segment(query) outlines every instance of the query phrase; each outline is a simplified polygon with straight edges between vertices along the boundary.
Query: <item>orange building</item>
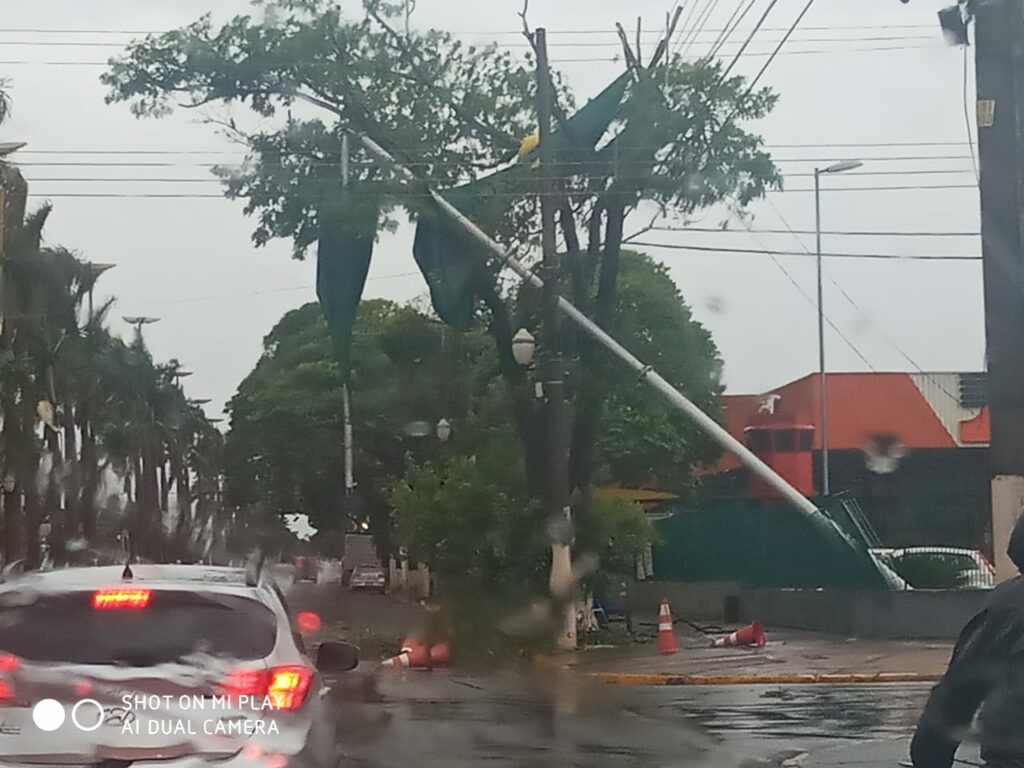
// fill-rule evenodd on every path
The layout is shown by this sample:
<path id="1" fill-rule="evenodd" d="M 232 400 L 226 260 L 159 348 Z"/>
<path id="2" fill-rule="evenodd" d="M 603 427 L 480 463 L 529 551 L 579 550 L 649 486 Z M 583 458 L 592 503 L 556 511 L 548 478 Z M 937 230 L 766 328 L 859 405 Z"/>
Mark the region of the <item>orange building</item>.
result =
<path id="1" fill-rule="evenodd" d="M 982 374 L 946 372 L 922 373 L 828 373 L 827 380 L 830 490 L 849 490 L 856 496 L 885 544 L 892 546 L 938 544 L 989 549 L 987 538 L 989 499 L 988 451 L 989 427 Z M 811 374 L 764 393 L 724 396 L 724 424 L 731 435 L 743 442 L 806 495 L 813 496 L 821 487 L 820 387 L 818 374 Z M 706 471 L 705 488 L 708 493 L 744 493 L 756 499 L 771 497 L 772 491 L 748 476 L 734 455 L 727 454 Z"/>

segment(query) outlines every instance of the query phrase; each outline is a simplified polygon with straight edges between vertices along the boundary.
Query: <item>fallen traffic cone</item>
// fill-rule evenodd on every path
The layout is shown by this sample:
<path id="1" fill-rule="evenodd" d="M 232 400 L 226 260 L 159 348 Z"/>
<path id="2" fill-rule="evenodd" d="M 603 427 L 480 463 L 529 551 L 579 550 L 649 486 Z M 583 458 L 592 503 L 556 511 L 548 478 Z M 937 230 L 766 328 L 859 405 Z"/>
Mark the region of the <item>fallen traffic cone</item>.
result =
<path id="1" fill-rule="evenodd" d="M 676 653 L 678 649 L 677 642 L 674 632 L 672 620 L 668 600 L 663 598 L 660 605 L 659 615 L 658 636 L 658 651 L 660 655 L 671 655 Z"/>
<path id="2" fill-rule="evenodd" d="M 415 649 L 420 647 L 424 644 L 419 639 L 412 637 L 408 637 L 401 640 L 400 645 L 400 653 L 407 653 L 411 652 Z"/>
<path id="3" fill-rule="evenodd" d="M 386 660 L 382 662 L 381 667 L 429 668 L 431 663 L 430 652 L 426 646 L 420 645 L 408 651 L 403 651 L 399 655 Z"/>
<path id="4" fill-rule="evenodd" d="M 750 625 L 742 629 L 720 638 L 714 639 L 711 644 L 711 647 L 733 647 L 742 646 L 763 648 L 766 643 L 766 639 L 764 631 L 760 623 L 755 622 Z"/>
<path id="5" fill-rule="evenodd" d="M 448 666 L 451 662 L 450 647 L 448 643 L 440 643 L 430 648 L 429 653 L 429 658 L 431 666 L 436 667 Z"/>

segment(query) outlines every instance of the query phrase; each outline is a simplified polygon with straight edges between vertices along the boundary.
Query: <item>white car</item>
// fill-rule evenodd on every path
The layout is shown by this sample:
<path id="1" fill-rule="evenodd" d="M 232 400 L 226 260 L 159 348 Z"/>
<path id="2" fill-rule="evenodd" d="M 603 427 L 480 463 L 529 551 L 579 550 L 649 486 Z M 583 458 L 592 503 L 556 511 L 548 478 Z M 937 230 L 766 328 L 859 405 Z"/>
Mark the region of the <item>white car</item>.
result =
<path id="1" fill-rule="evenodd" d="M 355 568 L 350 578 L 349 586 L 352 591 L 370 590 L 382 593 L 386 592 L 386 576 L 384 571 L 381 567 L 360 566 Z"/>
<path id="2" fill-rule="evenodd" d="M 0 584 L 0 706 L 3 736 L 0 740 L 0 765 L 67 766 L 129 765 L 168 768 L 256 768 L 334 768 L 338 761 L 333 719 L 329 716 L 321 672 L 341 672 L 358 664 L 358 649 L 342 643 L 320 644 L 314 664 L 306 653 L 300 627 L 309 625 L 314 615 L 291 618 L 279 589 L 268 573 L 191 565 L 134 565 L 72 569 L 25 575 Z"/>
<path id="3" fill-rule="evenodd" d="M 909 583 L 911 587 L 920 589 L 939 588 L 991 589 L 997 584 L 993 566 L 980 551 L 971 549 L 935 546 L 922 546 L 893 549 L 876 549 L 872 552 Z"/>

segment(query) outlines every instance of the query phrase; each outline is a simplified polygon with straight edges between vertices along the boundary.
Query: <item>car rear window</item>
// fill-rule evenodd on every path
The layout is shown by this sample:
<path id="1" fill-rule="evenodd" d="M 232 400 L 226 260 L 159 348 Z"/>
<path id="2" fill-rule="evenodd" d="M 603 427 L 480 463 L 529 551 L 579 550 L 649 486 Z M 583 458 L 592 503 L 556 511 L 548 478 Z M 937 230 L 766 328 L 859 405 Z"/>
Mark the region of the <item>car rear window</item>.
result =
<path id="1" fill-rule="evenodd" d="M 276 638 L 276 622 L 273 612 L 258 602 L 244 597 L 155 590 L 149 592 L 145 606 L 94 608 L 94 591 L 38 596 L 29 603 L 26 595 L 15 593 L 0 597 L 0 649 L 29 661 L 103 665 L 146 666 L 187 660 L 195 654 L 238 660 L 251 660 L 266 657 L 273 649 Z"/>

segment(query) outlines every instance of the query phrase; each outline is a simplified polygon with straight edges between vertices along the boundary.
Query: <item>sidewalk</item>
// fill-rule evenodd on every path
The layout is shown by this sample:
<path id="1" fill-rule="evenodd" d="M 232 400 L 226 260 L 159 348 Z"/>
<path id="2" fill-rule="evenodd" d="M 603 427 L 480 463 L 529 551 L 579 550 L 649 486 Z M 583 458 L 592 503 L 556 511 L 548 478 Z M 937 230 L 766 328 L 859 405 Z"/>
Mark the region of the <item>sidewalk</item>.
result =
<path id="1" fill-rule="evenodd" d="M 768 640 L 766 648 L 709 648 L 710 638 L 691 629 L 676 626 L 678 653 L 659 657 L 656 644 L 584 649 L 571 658 L 559 660 L 575 670 L 604 682 L 637 685 L 801 684 L 808 683 L 924 682 L 939 680 L 952 652 L 952 643 L 940 642 L 845 639 L 819 633 L 765 628 Z"/>

